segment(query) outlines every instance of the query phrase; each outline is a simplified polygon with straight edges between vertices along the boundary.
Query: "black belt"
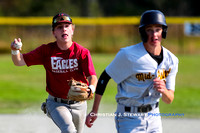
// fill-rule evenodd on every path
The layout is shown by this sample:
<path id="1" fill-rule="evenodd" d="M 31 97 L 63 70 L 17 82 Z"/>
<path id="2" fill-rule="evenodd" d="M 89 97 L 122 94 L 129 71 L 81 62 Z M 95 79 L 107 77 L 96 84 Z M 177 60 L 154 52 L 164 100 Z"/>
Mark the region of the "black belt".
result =
<path id="1" fill-rule="evenodd" d="M 148 105 L 144 105 L 137 107 L 137 112 L 140 113 L 146 113 L 152 110 L 152 107 L 149 103 Z M 131 112 L 131 107 L 125 106 L 125 112 Z M 155 109 L 156 108 L 157 108 L 159 104 L 157 101 Z"/>
<path id="2" fill-rule="evenodd" d="M 74 104 L 79 102 L 80 101 L 75 101 L 66 99 L 64 100 L 60 98 L 54 98 L 54 101 L 57 102 L 68 104 L 71 105 L 69 104 Z"/>

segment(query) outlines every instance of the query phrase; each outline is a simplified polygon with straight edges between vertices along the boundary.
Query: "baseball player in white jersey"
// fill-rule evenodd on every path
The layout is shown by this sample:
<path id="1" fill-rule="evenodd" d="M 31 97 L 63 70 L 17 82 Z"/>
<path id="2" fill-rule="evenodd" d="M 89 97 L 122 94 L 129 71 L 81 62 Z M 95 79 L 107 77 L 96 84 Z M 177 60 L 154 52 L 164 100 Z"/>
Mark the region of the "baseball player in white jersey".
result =
<path id="1" fill-rule="evenodd" d="M 169 104 L 173 101 L 174 97 L 175 83 L 175 79 L 178 69 L 178 58 L 174 55 L 168 50 L 161 45 L 162 38 L 166 38 L 167 30 L 167 25 L 163 13 L 157 10 L 148 10 L 143 13 L 141 17 L 140 23 L 139 30 L 141 36 L 142 42 L 135 45 L 129 46 L 121 49 L 116 56 L 112 62 L 107 66 L 105 70 L 100 77 L 97 85 L 95 99 L 92 110 L 88 115 L 86 119 L 86 125 L 91 128 L 98 115 L 98 108 L 103 94 L 105 90 L 107 83 L 111 77 L 117 84 L 117 88 L 118 92 L 116 96 L 117 106 L 116 115 L 115 119 L 116 127 L 118 133 L 136 133 L 134 132 L 150 133 L 154 132 L 158 133 L 162 133 L 162 125 L 160 116 L 151 115 L 149 114 L 159 113 L 159 99 L 161 98 L 165 103 Z"/>

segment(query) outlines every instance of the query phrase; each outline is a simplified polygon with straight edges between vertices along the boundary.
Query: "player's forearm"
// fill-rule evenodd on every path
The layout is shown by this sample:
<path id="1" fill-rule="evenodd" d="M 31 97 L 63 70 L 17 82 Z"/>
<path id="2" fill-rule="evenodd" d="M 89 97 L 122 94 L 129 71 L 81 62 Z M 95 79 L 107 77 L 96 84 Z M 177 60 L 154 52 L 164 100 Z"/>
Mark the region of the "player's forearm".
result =
<path id="1" fill-rule="evenodd" d="M 20 52 L 16 55 L 13 55 L 12 53 L 12 59 L 13 63 L 17 66 L 23 66 L 27 64 L 25 62 L 23 56 Z"/>
<path id="2" fill-rule="evenodd" d="M 168 104 L 172 103 L 172 102 L 174 98 L 174 91 L 166 89 L 162 94 L 162 101 Z"/>
<path id="3" fill-rule="evenodd" d="M 98 81 L 96 89 L 95 98 L 93 106 L 92 112 L 97 113 L 98 111 L 98 110 L 102 96 L 106 88 L 107 84 L 111 78 L 106 72 L 105 69 L 104 71 L 101 75 Z"/>
<path id="4" fill-rule="evenodd" d="M 96 75 L 92 75 L 88 77 L 87 78 L 89 82 L 89 87 L 92 91 L 92 93 L 94 93 L 96 89 L 97 81 L 97 76 Z"/>
<path id="5" fill-rule="evenodd" d="M 96 88 L 97 82 L 97 76 L 96 75 L 92 75 L 88 77 L 87 77 L 89 84 L 90 85 L 94 85 L 95 89 Z"/>
<path id="6" fill-rule="evenodd" d="M 100 103 L 102 96 L 103 95 L 95 94 L 95 97 L 93 105 L 92 112 L 97 113 L 99 108 Z"/>

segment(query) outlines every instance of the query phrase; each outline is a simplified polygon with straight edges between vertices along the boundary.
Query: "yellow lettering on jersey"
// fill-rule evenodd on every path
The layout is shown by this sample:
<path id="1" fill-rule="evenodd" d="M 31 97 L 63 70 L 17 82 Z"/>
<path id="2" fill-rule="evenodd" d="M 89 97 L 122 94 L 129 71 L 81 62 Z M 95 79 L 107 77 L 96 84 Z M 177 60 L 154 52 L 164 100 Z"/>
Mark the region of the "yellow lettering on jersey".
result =
<path id="1" fill-rule="evenodd" d="M 155 75 L 154 75 L 149 72 L 150 73 L 137 73 L 136 75 L 136 79 L 137 77 L 138 81 L 145 81 L 145 80 L 154 78 Z M 168 69 L 170 70 L 160 69 L 157 71 L 157 77 L 162 80 L 165 80 L 167 76 L 168 76 L 171 71 L 171 68 Z"/>
<path id="2" fill-rule="evenodd" d="M 162 69 L 157 71 L 157 77 L 162 80 L 165 80 L 166 78 L 169 74 L 171 70 L 171 68 L 169 68 L 169 70 Z"/>
<path id="3" fill-rule="evenodd" d="M 145 81 L 144 78 L 143 73 L 140 73 L 136 74 L 136 79 L 137 77 L 138 81 L 143 80 L 141 81 Z"/>
<path id="4" fill-rule="evenodd" d="M 140 73 L 136 74 L 136 79 L 137 77 L 138 81 L 145 81 L 147 79 L 151 79 L 155 76 L 153 75 L 149 72 L 150 73 Z"/>

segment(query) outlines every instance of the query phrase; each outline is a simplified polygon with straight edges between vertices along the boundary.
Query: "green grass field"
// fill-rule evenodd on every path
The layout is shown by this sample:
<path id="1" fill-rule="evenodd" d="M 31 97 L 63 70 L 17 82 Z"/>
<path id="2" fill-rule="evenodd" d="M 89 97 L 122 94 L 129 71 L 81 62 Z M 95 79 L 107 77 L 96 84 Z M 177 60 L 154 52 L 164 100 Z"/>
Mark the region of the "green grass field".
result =
<path id="1" fill-rule="evenodd" d="M 43 66 L 37 66 L 27 67 L 25 66 L 21 67 L 17 67 L 13 65 L 10 55 L 0 55 L 0 71 L 0 113 L 24 113 L 30 111 L 36 111 L 40 110 L 40 106 L 42 102 L 46 99 L 47 95 L 45 88 L 45 72 Z M 200 80 L 200 69 L 199 71 L 200 62 L 199 61 L 200 55 L 179 55 L 179 71 L 177 75 L 175 95 L 175 98 L 172 104 L 168 105 L 160 101 L 160 111 L 164 113 L 184 113 L 184 117 L 191 117 L 200 118 Z M 102 112 L 110 112 L 115 111 L 116 104 L 115 99 L 115 95 L 117 91 L 115 82 L 111 79 L 107 87 L 101 103 L 100 110 Z M 113 54 L 92 54 L 92 56 L 95 67 L 98 77 L 108 64 L 111 62 L 115 55 Z M 90 111 L 93 101 L 93 100 L 88 102 L 88 110 Z"/>

